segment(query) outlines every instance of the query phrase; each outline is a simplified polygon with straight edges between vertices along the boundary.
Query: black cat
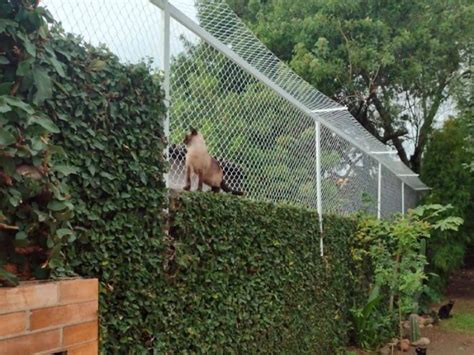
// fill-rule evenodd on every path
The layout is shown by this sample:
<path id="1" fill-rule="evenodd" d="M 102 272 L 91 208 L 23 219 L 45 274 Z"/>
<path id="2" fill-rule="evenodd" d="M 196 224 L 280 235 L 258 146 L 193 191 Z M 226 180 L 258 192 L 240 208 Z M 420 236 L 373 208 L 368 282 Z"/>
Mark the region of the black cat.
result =
<path id="1" fill-rule="evenodd" d="M 452 300 L 448 300 L 450 301 L 446 304 L 440 307 L 439 312 L 438 310 L 438 315 L 440 319 L 447 319 L 451 317 L 450 314 L 454 304 L 454 301 Z"/>
<path id="2" fill-rule="evenodd" d="M 417 355 L 426 355 L 427 353 L 427 349 L 425 348 L 418 347 L 414 349 L 416 350 L 415 351 Z"/>

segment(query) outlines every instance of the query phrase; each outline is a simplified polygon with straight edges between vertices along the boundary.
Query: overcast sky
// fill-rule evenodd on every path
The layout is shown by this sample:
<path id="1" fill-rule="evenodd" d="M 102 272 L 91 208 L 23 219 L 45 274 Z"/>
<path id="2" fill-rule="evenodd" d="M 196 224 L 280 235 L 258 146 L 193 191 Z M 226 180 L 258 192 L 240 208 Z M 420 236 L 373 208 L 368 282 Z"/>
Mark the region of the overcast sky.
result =
<path id="1" fill-rule="evenodd" d="M 146 0 L 42 0 L 42 5 L 46 7 L 57 21 L 61 22 L 66 31 L 72 33 L 80 35 L 88 42 L 94 45 L 104 44 L 124 61 L 136 62 L 146 57 L 151 58 L 159 65 L 160 42 L 161 32 L 161 10 Z M 195 41 L 196 37 L 172 20 L 171 39 L 171 46 L 172 54 L 178 54 L 182 49 L 179 39 L 179 35 L 185 35 L 187 40 Z M 190 17 L 196 20 L 196 11 L 194 7 L 194 0 L 173 0 L 169 1 Z"/>

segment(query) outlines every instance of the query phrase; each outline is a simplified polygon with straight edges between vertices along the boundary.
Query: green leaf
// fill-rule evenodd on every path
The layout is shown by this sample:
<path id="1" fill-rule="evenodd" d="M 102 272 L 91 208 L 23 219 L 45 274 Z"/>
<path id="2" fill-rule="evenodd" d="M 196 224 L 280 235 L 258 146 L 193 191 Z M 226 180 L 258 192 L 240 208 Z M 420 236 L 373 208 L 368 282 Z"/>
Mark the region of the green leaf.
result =
<path id="1" fill-rule="evenodd" d="M 10 62 L 7 57 L 3 56 L 0 56 L 0 65 L 2 65 L 9 64 Z"/>
<path id="2" fill-rule="evenodd" d="M 62 211 L 68 208 L 68 206 L 66 202 L 64 201 L 58 201 L 54 200 L 50 202 L 49 202 L 47 206 L 49 210 L 56 211 L 54 212 L 61 211 Z"/>
<path id="3" fill-rule="evenodd" d="M 26 232 L 22 231 L 20 231 L 16 233 L 15 238 L 17 240 L 23 240 L 27 239 L 28 236 Z"/>
<path id="4" fill-rule="evenodd" d="M 452 230 L 453 231 L 457 231 L 459 226 L 463 224 L 464 222 L 463 218 L 453 216 L 449 216 L 449 217 L 443 219 L 435 223 L 433 226 L 434 229 L 438 229 L 442 231 Z"/>
<path id="5" fill-rule="evenodd" d="M 58 61 L 55 56 L 53 51 L 51 51 L 48 60 L 53 67 L 54 67 L 56 71 L 60 76 L 64 78 L 65 76 L 64 67 L 63 69 L 63 64 Z"/>
<path id="6" fill-rule="evenodd" d="M 27 58 L 27 59 L 20 61 L 17 67 L 16 74 L 18 76 L 22 77 L 26 75 L 31 71 L 32 65 L 34 62 L 34 58 Z"/>
<path id="7" fill-rule="evenodd" d="M 50 145 L 49 148 L 50 153 L 52 154 L 56 154 L 62 156 L 60 155 L 65 155 L 65 153 L 64 148 L 58 145 Z"/>
<path id="8" fill-rule="evenodd" d="M 15 286 L 19 284 L 19 280 L 17 276 L 5 270 L 0 266 L 0 280 L 3 280 L 8 282 L 11 286 Z M 1 20 L 0 18 L 0 22 L 1 24 Z"/>
<path id="9" fill-rule="evenodd" d="M 29 114 L 33 114 L 35 112 L 33 108 L 27 103 L 18 98 L 17 97 L 4 95 L 5 96 L 0 96 L 0 106 L 4 105 L 8 105 L 19 108 Z"/>
<path id="10" fill-rule="evenodd" d="M 1 127 L 0 128 L 0 145 L 6 146 L 9 145 L 16 143 L 16 139 L 14 135 L 8 131 Z"/>
<path id="11" fill-rule="evenodd" d="M 72 174 L 77 174 L 77 173 L 79 170 L 79 168 L 71 166 L 61 165 L 56 165 L 53 167 L 54 171 L 55 171 L 59 172 L 66 176 L 68 176 Z"/>
<path id="12" fill-rule="evenodd" d="M 33 70 L 33 77 L 36 88 L 36 91 L 34 95 L 33 100 L 35 104 L 41 104 L 43 101 L 52 97 L 52 83 L 47 71 L 37 66 Z"/>
<path id="13" fill-rule="evenodd" d="M 48 218 L 48 214 L 45 213 L 38 210 L 36 210 L 33 212 L 37 215 L 38 219 L 39 222 L 43 222 L 47 220 Z"/>
<path id="14" fill-rule="evenodd" d="M 101 171 L 99 175 L 109 180 L 114 180 L 115 178 L 114 176 L 109 173 L 108 173 L 104 171 Z"/>
<path id="15" fill-rule="evenodd" d="M 7 27 L 17 28 L 18 27 L 18 23 L 15 22 L 15 21 L 3 18 L 0 18 L 0 32 L 4 32 Z"/>
<path id="16" fill-rule="evenodd" d="M 12 85 L 13 87 L 13 82 L 2 82 L 4 83 L 0 83 L 0 95 L 8 95 L 11 91 Z M 0 105 L 1 107 L 1 103 Z M 1 114 L 1 110 L 0 112 Z"/>
<path id="17" fill-rule="evenodd" d="M 89 64 L 88 69 L 90 71 L 100 71 L 104 69 L 107 63 L 104 61 L 99 59 L 95 59 Z"/>
<path id="18" fill-rule="evenodd" d="M 16 166 L 14 158 L 10 158 L 6 156 L 0 156 L 0 168 L 9 175 L 13 175 L 14 174 L 16 170 Z M 1 214 L 0 216 L 1 218 Z"/>
<path id="19" fill-rule="evenodd" d="M 73 235 L 74 233 L 71 229 L 65 228 L 61 228 L 57 230 L 56 233 L 59 238 L 62 238 L 67 235 Z"/>
<path id="20" fill-rule="evenodd" d="M 35 57 L 36 55 L 36 46 L 31 41 L 28 37 L 28 35 L 22 32 L 17 32 L 16 34 L 18 38 L 22 41 L 23 46 L 26 51 L 30 56 Z"/>
<path id="21" fill-rule="evenodd" d="M 49 132 L 54 133 L 58 133 L 61 131 L 60 130 L 56 124 L 48 118 L 41 117 L 41 118 L 36 117 L 32 117 L 29 122 L 31 123 L 29 124 L 38 124 Z"/>

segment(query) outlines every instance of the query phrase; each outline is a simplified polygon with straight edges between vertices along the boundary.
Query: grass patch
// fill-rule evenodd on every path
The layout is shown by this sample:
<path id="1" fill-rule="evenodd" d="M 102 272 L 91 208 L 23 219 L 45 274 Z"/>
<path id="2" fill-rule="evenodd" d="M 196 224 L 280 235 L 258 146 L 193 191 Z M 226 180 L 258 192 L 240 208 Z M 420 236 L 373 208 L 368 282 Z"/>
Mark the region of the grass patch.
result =
<path id="1" fill-rule="evenodd" d="M 470 312 L 465 312 L 467 313 L 456 314 L 455 313 L 451 319 L 442 321 L 441 324 L 442 328 L 449 330 L 453 330 L 458 331 L 474 334 L 474 313 Z"/>

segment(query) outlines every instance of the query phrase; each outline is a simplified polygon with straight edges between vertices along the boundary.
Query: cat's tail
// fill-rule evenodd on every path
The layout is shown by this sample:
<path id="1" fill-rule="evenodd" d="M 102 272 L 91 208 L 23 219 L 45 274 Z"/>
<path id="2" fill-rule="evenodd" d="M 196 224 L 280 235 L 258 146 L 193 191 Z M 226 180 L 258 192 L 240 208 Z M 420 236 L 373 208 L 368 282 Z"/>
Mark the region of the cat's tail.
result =
<path id="1" fill-rule="evenodd" d="M 240 196 L 244 195 L 244 192 L 240 191 L 236 191 L 231 189 L 225 182 L 226 181 L 222 180 L 221 185 L 222 190 L 227 193 L 232 193 L 234 195 L 240 195 Z"/>

